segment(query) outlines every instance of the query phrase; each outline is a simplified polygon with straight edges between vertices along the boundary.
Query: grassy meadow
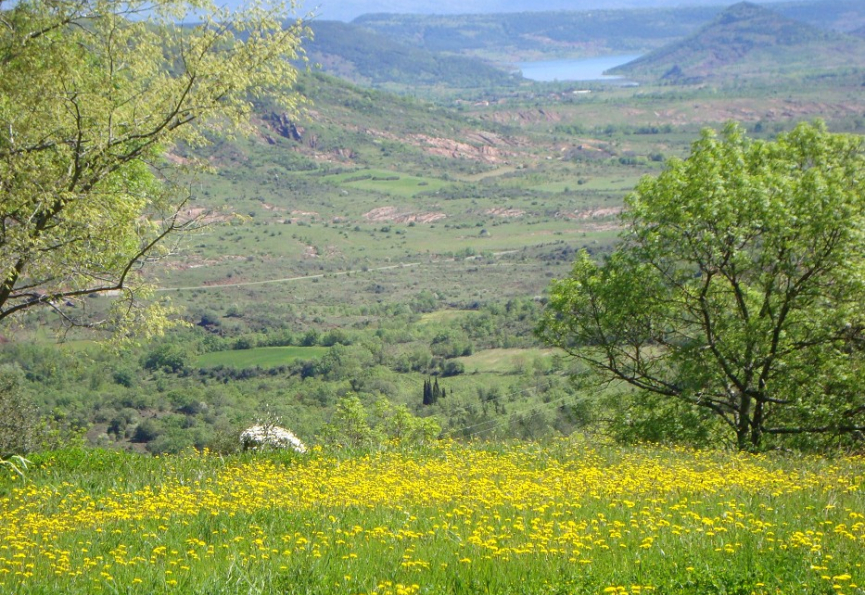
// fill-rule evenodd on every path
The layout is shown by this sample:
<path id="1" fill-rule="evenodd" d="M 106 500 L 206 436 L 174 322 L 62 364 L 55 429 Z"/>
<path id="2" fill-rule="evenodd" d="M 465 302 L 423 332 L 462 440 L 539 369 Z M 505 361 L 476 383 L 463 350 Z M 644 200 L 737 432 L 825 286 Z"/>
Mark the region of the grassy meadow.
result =
<path id="1" fill-rule="evenodd" d="M 285 365 L 302 358 L 313 358 L 320 357 L 327 352 L 327 348 L 323 347 L 263 347 L 250 349 L 213 352 L 202 354 L 197 359 L 195 364 L 201 367 L 230 366 L 241 368 L 252 367 L 256 366 L 264 368 Z"/>
<path id="2" fill-rule="evenodd" d="M 265 453 L 220 457 L 204 452 L 151 459 L 118 452 L 59 451 L 35 457 L 23 479 L 10 470 L 0 475 L 0 590 L 5 593 L 353 593 L 357 594 L 462 593 L 627 593 L 856 594 L 865 590 L 865 461 L 861 456 L 830 459 L 740 454 L 670 448 L 597 446 L 577 436 L 546 443 L 440 443 L 408 450 L 395 445 L 370 453 L 313 450 L 305 455 Z"/>

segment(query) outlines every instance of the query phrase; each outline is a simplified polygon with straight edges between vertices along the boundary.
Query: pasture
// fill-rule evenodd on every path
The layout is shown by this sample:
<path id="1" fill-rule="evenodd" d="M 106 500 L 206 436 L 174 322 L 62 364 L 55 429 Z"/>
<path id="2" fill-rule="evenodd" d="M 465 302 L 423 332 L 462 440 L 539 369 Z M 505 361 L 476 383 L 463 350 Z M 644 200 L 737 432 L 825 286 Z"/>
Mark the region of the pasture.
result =
<path id="1" fill-rule="evenodd" d="M 327 452 L 315 447 L 308 456 L 277 453 L 220 457 L 201 452 L 156 459 L 109 451 L 60 451 L 36 457 L 23 478 L 10 471 L 0 477 L 0 590 L 17 594 L 52 593 L 342 593 L 369 594 L 450 593 L 611 594 L 686 593 L 697 594 L 862 593 L 865 579 L 865 462 L 862 457 L 794 458 L 655 447 L 613 448 L 574 437 L 549 443 L 471 444 L 443 442 L 409 450 L 393 445 L 371 452 Z"/>

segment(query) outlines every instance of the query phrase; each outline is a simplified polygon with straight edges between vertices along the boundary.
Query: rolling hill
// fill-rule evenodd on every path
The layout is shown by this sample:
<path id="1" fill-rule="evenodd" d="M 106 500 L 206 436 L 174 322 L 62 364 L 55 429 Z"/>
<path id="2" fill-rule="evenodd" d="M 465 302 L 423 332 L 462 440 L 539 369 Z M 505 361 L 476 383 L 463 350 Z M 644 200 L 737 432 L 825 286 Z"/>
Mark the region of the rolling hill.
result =
<path id="1" fill-rule="evenodd" d="M 681 41 L 667 45 L 625 65 L 612 69 L 610 73 L 637 79 L 682 84 L 750 79 L 760 77 L 820 74 L 865 63 L 865 43 L 853 37 L 819 29 L 785 17 L 766 8 L 747 2 L 741 2 L 730 7 L 693 35 Z"/>
<path id="2" fill-rule="evenodd" d="M 675 39 L 680 39 L 692 33 L 718 13 L 718 6 L 708 7 L 684 7 L 672 9 L 595 10 L 591 12 L 553 11 L 467 15 L 432 15 L 372 14 L 359 17 L 354 23 L 409 44 L 433 51 L 481 57 L 501 61 L 519 61 L 553 55 L 567 56 L 642 51 L 661 46 Z"/>
<path id="3" fill-rule="evenodd" d="M 324 72 L 367 86 L 379 86 L 389 83 L 400 85 L 444 85 L 451 88 L 474 88 L 492 86 L 510 86 L 519 82 L 520 76 L 492 66 L 474 58 L 458 56 L 449 56 L 407 44 L 357 25 L 334 21 L 312 21 L 311 26 L 315 37 L 304 46 L 311 61 L 319 64 Z"/>
<path id="4" fill-rule="evenodd" d="M 384 8 L 380 12 L 359 16 L 353 22 L 407 44 L 430 50 L 473 56 L 500 62 L 522 61 L 547 57 L 568 57 L 650 51 L 692 35 L 723 11 L 723 1 L 708 3 L 688 2 L 688 6 L 662 6 L 657 3 L 606 3 L 599 7 L 583 2 L 574 2 L 565 7 L 555 3 L 544 3 L 543 10 L 516 2 L 488 14 L 449 14 L 443 9 L 434 15 L 412 14 L 384 13 Z M 794 2 L 762 3 L 783 16 L 824 30 L 848 32 L 865 25 L 865 5 L 859 0 L 799 0 Z"/>

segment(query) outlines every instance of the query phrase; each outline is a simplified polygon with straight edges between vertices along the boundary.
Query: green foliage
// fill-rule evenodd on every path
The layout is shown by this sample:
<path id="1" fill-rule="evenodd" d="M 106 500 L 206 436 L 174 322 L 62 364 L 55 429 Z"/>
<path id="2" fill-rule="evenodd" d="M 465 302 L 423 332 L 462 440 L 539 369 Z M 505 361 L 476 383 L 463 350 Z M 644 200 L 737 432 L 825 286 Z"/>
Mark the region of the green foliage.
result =
<path id="1" fill-rule="evenodd" d="M 515 12 L 492 14 L 458 15 L 370 14 L 359 17 L 355 22 L 365 27 L 431 50 L 455 53 L 493 55 L 501 61 L 511 61 L 513 55 L 549 55 L 562 51 L 562 46 L 576 46 L 589 43 L 600 53 L 632 51 L 656 44 L 661 40 L 672 40 L 688 34 L 714 15 L 718 10 L 713 7 L 695 7 L 647 10 L 593 10 L 589 12 L 565 11 L 538 11 L 534 6 L 531 12 Z"/>
<path id="2" fill-rule="evenodd" d="M 416 445 L 428 443 L 437 437 L 441 431 L 441 427 L 433 417 L 424 418 L 413 416 L 405 405 L 394 406 L 384 399 L 376 401 L 372 416 L 367 410 L 358 396 L 353 393 L 339 400 L 331 420 L 322 434 L 326 444 L 354 449 L 382 448 L 389 439 L 404 445 Z"/>
<path id="3" fill-rule="evenodd" d="M 326 443 L 338 446 L 356 449 L 370 448 L 382 444 L 385 438 L 381 428 L 374 428 L 370 423 L 368 413 L 357 395 L 352 394 L 343 398 L 338 402 L 330 422 L 323 433 Z"/>
<path id="4" fill-rule="evenodd" d="M 828 133 L 823 124 L 803 125 L 771 142 L 748 140 L 737 126 L 729 125 L 720 138 L 708 130 L 695 144 L 688 160 L 670 160 L 661 176 L 644 179 L 628 198 L 622 245 L 600 265 L 583 252 L 578 258 L 570 277 L 553 283 L 548 308 L 539 330 L 544 339 L 592 366 L 603 378 L 628 383 L 642 393 L 682 402 L 675 407 L 691 416 L 690 408 L 707 409 L 723 422 L 738 448 L 763 446 L 765 436 L 836 436 L 861 432 L 865 426 L 865 407 L 862 399 L 865 284 L 862 255 L 865 251 L 865 158 L 862 138 Z"/>
<path id="5" fill-rule="evenodd" d="M 516 81 L 509 73 L 479 60 L 463 57 L 434 53 L 398 42 L 391 38 L 353 24 L 334 21 L 319 21 L 312 24 L 314 39 L 306 48 L 311 60 L 323 63 L 326 71 L 358 82 L 375 84 L 392 83 L 411 85 L 446 85 L 450 87 L 506 86 L 514 85 Z M 359 104 L 352 106 L 358 109 L 373 109 L 372 105 Z"/>
<path id="6" fill-rule="evenodd" d="M 142 358 L 141 364 L 144 369 L 152 371 L 161 371 L 173 373 L 180 373 L 188 369 L 192 358 L 188 351 L 185 347 L 172 343 L 165 343 L 153 349 Z"/>
<path id="7" fill-rule="evenodd" d="M 4 458 L 0 457 L 0 468 L 6 468 L 16 473 L 19 477 L 24 478 L 25 476 L 24 472 L 28 469 L 29 460 L 20 455 L 13 455 L 8 458 Z"/>
<path id="8" fill-rule="evenodd" d="M 797 75 L 810 70 L 827 71 L 845 69 L 851 64 L 861 64 L 865 53 L 865 43 L 850 36 L 832 33 L 783 16 L 776 11 L 746 2 L 740 2 L 729 7 L 711 22 L 689 37 L 662 47 L 628 64 L 612 69 L 613 73 L 674 83 L 689 83 L 750 78 L 758 78 Z"/>
<path id="9" fill-rule="evenodd" d="M 63 419 L 54 419 L 40 415 L 32 400 L 32 395 L 25 390 L 25 375 L 19 367 L 14 365 L 0 365 L 0 458 L 12 455 L 21 455 L 37 451 L 71 446 L 81 441 L 83 432 Z"/>
<path id="10" fill-rule="evenodd" d="M 138 271 L 142 262 L 159 253 L 168 235 L 195 228 L 200 222 L 188 204 L 188 168 L 174 167 L 161 159 L 167 147 L 181 141 L 192 147 L 207 143 L 204 132 L 237 131 L 249 121 L 250 99 L 275 93 L 288 109 L 296 105 L 298 97 L 285 91 L 295 80 L 296 70 L 289 60 L 297 58 L 304 27 L 300 24 L 284 27 L 285 5 L 228 12 L 197 2 L 115 2 L 108 0 L 33 0 L 4 7 L 0 41 L 0 220 L 0 321 L 32 309 L 52 308 L 64 324 L 104 325 L 120 333 L 128 324 L 148 333 L 159 334 L 171 309 L 162 304 L 141 305 L 137 297 L 148 297 L 147 287 Z M 87 316 L 89 303 L 81 297 L 112 292 L 116 304 L 98 320 Z M 199 24 L 188 28 L 173 25 L 192 9 Z"/>
<path id="11" fill-rule="evenodd" d="M 0 362 L 20 365 L 25 395 L 39 411 L 70 426 L 87 426 L 93 443 L 153 452 L 182 449 L 203 439 L 223 452 L 237 448 L 236 431 L 270 401 L 295 431 L 312 441 L 350 389 L 369 409 L 369 424 L 375 426 L 374 402 L 385 397 L 395 408 L 407 402 L 411 413 L 434 414 L 451 435 L 482 438 L 566 434 L 602 421 L 622 421 L 621 439 L 664 421 L 665 408 L 630 399 L 620 419 L 612 405 L 565 383 L 564 375 L 576 367 L 540 348 L 533 334 L 549 278 L 563 277 L 581 246 L 599 259 L 617 239 L 615 211 L 642 174 L 661 171 L 650 159 L 685 154 L 701 123 L 732 113 L 745 120 L 760 117 L 765 135 L 791 129 L 793 120 L 819 109 L 835 131 L 859 127 L 861 77 L 815 79 L 806 89 L 784 83 L 733 91 L 590 85 L 591 93 L 571 93 L 571 83 L 463 91 L 439 105 L 357 87 L 317 72 L 300 73 L 297 91 L 313 99 L 314 109 L 296 114 L 270 101 L 253 100 L 255 135 L 211 136 L 207 147 L 168 143 L 169 171 L 184 162 L 205 161 L 213 168 L 195 179 L 193 208 L 213 210 L 205 233 L 184 237 L 165 259 L 150 260 L 147 275 L 195 327 L 174 328 L 165 342 L 197 358 L 181 356 L 178 374 L 144 368 L 141 361 L 161 345 L 152 342 L 107 354 L 88 348 L 74 328 L 64 346 L 49 345 L 42 330 L 52 311 L 35 311 L 2 331 Z M 590 31 L 594 17 L 578 24 L 546 14 L 561 41 Z M 447 388 L 447 397 L 422 410 L 419 386 L 431 375 Z M 157 430 L 150 442 L 129 444 L 138 424 L 150 418 Z M 517 35 L 515 39 L 546 52 L 583 50 Z M 477 400 L 477 387 L 499 388 L 500 407 Z M 624 20 L 608 29 L 628 44 Z M 97 312 L 105 311 L 107 299 L 83 300 Z M 63 305 L 60 312 L 78 314 L 80 305 Z M 541 31 L 542 18 L 520 30 Z M 683 436 L 672 423 L 662 436 Z M 443 38 L 447 24 L 429 34 Z M 248 215 L 221 221 L 233 211 Z M 515 14 L 509 27 L 523 25 Z"/>
<path id="12" fill-rule="evenodd" d="M 34 408 L 23 395 L 23 374 L 20 368 L 5 365 L 0 368 L 0 457 L 11 455 L 19 455 L 30 452 L 33 440 L 33 430 L 36 424 L 36 414 Z"/>

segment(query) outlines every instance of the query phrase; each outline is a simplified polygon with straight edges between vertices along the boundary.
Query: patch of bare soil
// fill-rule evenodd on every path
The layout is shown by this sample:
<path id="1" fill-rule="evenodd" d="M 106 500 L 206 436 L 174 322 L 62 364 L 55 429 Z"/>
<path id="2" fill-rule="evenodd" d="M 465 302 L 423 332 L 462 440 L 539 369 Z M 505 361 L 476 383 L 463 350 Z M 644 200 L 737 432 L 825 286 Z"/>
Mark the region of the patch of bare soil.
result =
<path id="1" fill-rule="evenodd" d="M 559 149 L 566 159 L 589 160 L 604 159 L 615 155 L 605 143 L 601 143 L 592 139 L 580 139 L 579 144 L 565 146 Z"/>
<path id="2" fill-rule="evenodd" d="M 507 124 L 534 124 L 540 122 L 558 122 L 562 120 L 561 114 L 556 111 L 547 109 L 537 108 L 538 109 L 509 111 L 499 111 L 487 114 L 480 114 L 478 117 L 483 120 L 493 121 L 498 123 Z"/>
<path id="3" fill-rule="evenodd" d="M 162 265 L 165 269 L 170 270 L 183 271 L 191 269 L 208 267 L 217 265 L 227 261 L 234 261 L 245 260 L 245 256 L 233 255 L 228 255 L 217 258 L 189 258 L 182 261 L 164 261 Z"/>
<path id="4" fill-rule="evenodd" d="M 232 285 L 244 282 L 247 280 L 246 278 L 237 276 L 230 277 L 226 277 L 218 279 L 205 281 L 201 284 L 204 286 L 215 286 Z"/>
<path id="5" fill-rule="evenodd" d="M 387 206 L 374 209 L 364 214 L 363 217 L 368 220 L 374 222 L 383 222 L 388 221 L 398 223 L 431 223 L 447 217 L 446 213 L 438 212 L 421 213 L 401 211 L 396 207 L 392 206 Z"/>
<path id="6" fill-rule="evenodd" d="M 510 218 L 521 217 L 525 215 L 525 211 L 520 209 L 506 208 L 492 208 L 485 211 L 485 215 L 486 214 L 499 217 Z"/>
<path id="7" fill-rule="evenodd" d="M 178 215 L 179 223 L 185 223 L 196 220 L 202 224 L 222 223 L 230 220 L 233 215 L 229 213 L 221 212 L 216 212 L 200 207 L 183 209 Z"/>
<path id="8" fill-rule="evenodd" d="M 176 165 L 180 165 L 184 166 L 189 164 L 191 161 L 184 157 L 174 154 L 169 151 L 164 154 L 165 159 L 171 163 Z"/>
<path id="9" fill-rule="evenodd" d="M 599 208 L 575 212 L 571 218 L 579 220 L 584 220 L 605 218 L 618 215 L 623 211 L 623 207 L 609 207 L 605 208 Z"/>
<path id="10" fill-rule="evenodd" d="M 517 154 L 507 149 L 520 146 L 526 144 L 516 139 L 504 137 L 495 133 L 484 131 L 470 131 L 465 133 L 465 137 L 463 141 L 423 134 L 414 134 L 407 137 L 401 137 L 381 130 L 365 129 L 365 133 L 373 137 L 402 142 L 406 142 L 430 154 L 450 158 L 464 159 L 492 164 L 497 164 L 505 162 Z"/>
<path id="11" fill-rule="evenodd" d="M 582 221 L 586 222 L 581 231 L 611 231 L 621 229 L 622 225 L 618 221 L 612 222 L 594 222 L 618 215 L 623 209 L 623 207 L 607 207 L 575 212 L 558 212 L 555 217 L 577 221 Z"/>
<path id="12" fill-rule="evenodd" d="M 474 135 L 473 140 L 478 144 L 472 144 L 445 138 L 416 134 L 411 137 L 415 145 L 423 149 L 430 154 L 444 157 L 477 161 L 492 164 L 501 163 L 513 154 L 500 149 L 488 135 Z"/>
<path id="13" fill-rule="evenodd" d="M 765 101 L 758 106 L 746 100 L 730 101 L 725 102 L 715 101 L 690 105 L 691 110 L 690 114 L 675 110 L 666 110 L 658 115 L 673 124 L 679 124 L 736 121 L 743 122 L 752 122 L 761 120 L 776 121 L 800 120 L 816 117 L 827 119 L 839 118 L 861 115 L 862 102 L 825 102 L 776 98 Z"/>
<path id="14" fill-rule="evenodd" d="M 296 223 L 302 220 L 307 222 L 313 218 L 320 217 L 320 213 L 309 211 L 293 210 L 289 213 L 290 217 L 282 220 L 283 223 L 287 221 L 292 223 Z"/>

